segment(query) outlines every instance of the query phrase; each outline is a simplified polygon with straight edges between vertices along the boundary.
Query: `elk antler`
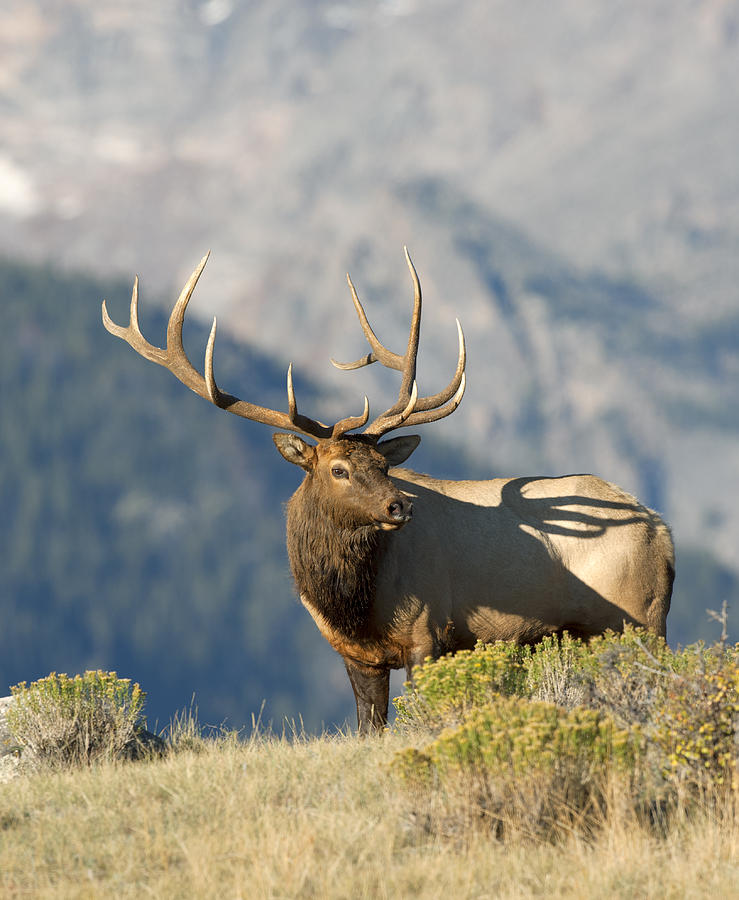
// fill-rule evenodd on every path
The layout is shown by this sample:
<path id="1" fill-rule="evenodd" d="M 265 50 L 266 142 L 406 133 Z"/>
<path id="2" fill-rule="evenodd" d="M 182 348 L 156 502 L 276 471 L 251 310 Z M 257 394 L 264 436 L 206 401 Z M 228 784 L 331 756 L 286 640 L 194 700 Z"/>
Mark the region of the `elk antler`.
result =
<path id="1" fill-rule="evenodd" d="M 404 248 L 414 287 L 414 306 L 407 349 L 404 356 L 391 352 L 379 341 L 373 331 L 349 275 L 347 277 L 355 308 L 364 334 L 373 352 L 353 362 L 340 363 L 331 358 L 332 364 L 339 369 L 354 370 L 379 361 L 382 365 L 402 372 L 402 379 L 397 402 L 366 427 L 363 433 L 377 440 L 387 432 L 400 427 L 420 425 L 441 419 L 451 414 L 458 406 L 465 391 L 466 381 L 465 371 L 466 359 L 465 341 L 460 322 L 456 320 L 459 343 L 458 361 L 454 376 L 447 387 L 436 394 L 426 397 L 418 397 L 416 381 L 416 362 L 419 340 L 421 312 L 421 288 L 417 273 L 406 248 Z"/>
<path id="2" fill-rule="evenodd" d="M 292 364 L 288 367 L 287 377 L 288 413 L 279 412 L 244 401 L 220 390 L 216 383 L 213 371 L 213 355 L 216 332 L 216 321 L 214 317 L 205 355 L 204 375 L 200 374 L 192 365 L 184 350 L 182 339 L 182 328 L 187 305 L 209 257 L 209 252 L 203 258 L 188 280 L 174 306 L 168 323 L 166 349 L 159 348 L 147 342 L 140 331 L 138 320 L 138 277 L 134 280 L 130 309 L 130 321 L 127 327 L 118 326 L 110 319 L 104 300 L 102 306 L 103 324 L 109 332 L 125 341 L 141 356 L 166 368 L 191 390 L 219 407 L 239 416 L 271 426 L 305 434 L 317 439 L 338 437 L 351 430 L 365 425 L 369 417 L 369 404 L 366 396 L 363 415 L 344 418 L 331 427 L 298 413 L 292 379 Z"/>

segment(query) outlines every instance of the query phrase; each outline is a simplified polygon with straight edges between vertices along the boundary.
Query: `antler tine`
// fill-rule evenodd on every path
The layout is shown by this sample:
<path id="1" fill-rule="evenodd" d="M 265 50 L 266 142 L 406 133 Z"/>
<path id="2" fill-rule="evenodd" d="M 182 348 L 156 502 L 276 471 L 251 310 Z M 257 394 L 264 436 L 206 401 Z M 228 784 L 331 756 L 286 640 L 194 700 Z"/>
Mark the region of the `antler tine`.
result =
<path id="1" fill-rule="evenodd" d="M 389 350 L 379 341 L 370 325 L 351 278 L 347 273 L 347 279 L 362 330 L 373 351 L 353 362 L 342 363 L 331 358 L 331 364 L 342 370 L 355 370 L 379 361 L 382 365 L 403 372 L 403 377 L 398 401 L 393 408 L 394 412 L 406 404 L 410 396 L 412 384 L 414 380 L 420 328 L 421 304 L 421 291 L 420 282 L 406 246 L 404 250 L 414 286 L 414 307 L 407 350 L 404 357 Z"/>
<path id="2" fill-rule="evenodd" d="M 415 410 L 401 424 L 406 427 L 424 424 L 439 420 L 452 414 L 460 404 L 464 394 L 466 386 L 466 374 L 462 373 L 459 385 L 455 393 L 447 405 L 439 407 L 429 408 L 419 411 L 420 401 L 416 404 Z M 383 433 L 390 429 L 385 429 Z"/>
<path id="3" fill-rule="evenodd" d="M 392 415 L 387 413 L 376 419 L 363 433 L 377 440 L 390 431 L 402 427 L 412 427 L 433 422 L 451 415 L 457 408 L 461 402 L 466 388 L 466 376 L 463 372 L 455 393 L 446 405 L 426 408 L 422 410 L 418 409 L 422 401 L 417 398 L 417 389 L 416 382 L 414 382 L 409 403 L 403 411 Z"/>
<path id="4" fill-rule="evenodd" d="M 365 425 L 369 417 L 369 401 L 365 394 L 364 401 L 364 409 L 362 415 L 346 417 L 330 427 L 319 422 L 315 423 L 322 429 L 325 429 L 333 439 L 337 438 L 349 431 Z M 292 363 L 290 363 L 287 374 L 288 414 L 291 422 L 296 423 L 304 418 L 298 413 L 292 377 Z"/>
<path id="5" fill-rule="evenodd" d="M 403 373 L 397 406 L 410 398 L 415 381 L 417 356 L 419 340 L 422 303 L 422 296 L 420 282 L 406 245 L 404 247 L 404 253 L 414 286 L 414 305 L 407 348 L 404 360 Z"/>
<path id="6" fill-rule="evenodd" d="M 298 414 L 294 390 L 292 375 L 292 362 L 288 365 L 287 376 L 287 388 L 289 415 L 294 422 Z"/>
<path id="7" fill-rule="evenodd" d="M 102 302 L 102 317 L 105 328 L 112 334 L 127 342 L 134 350 L 145 358 L 166 368 L 191 390 L 220 407 L 236 415 L 271 426 L 302 433 L 317 439 L 332 438 L 365 424 L 369 417 L 369 406 L 366 396 L 364 411 L 360 416 L 345 418 L 331 427 L 298 413 L 292 382 L 292 364 L 288 371 L 288 414 L 244 401 L 219 389 L 215 380 L 213 365 L 216 325 L 215 319 L 207 342 L 203 376 L 194 368 L 186 354 L 182 340 L 182 331 L 185 313 L 190 299 L 209 257 L 209 252 L 202 259 L 183 288 L 169 318 L 166 349 L 159 348 L 146 341 L 141 332 L 138 321 L 138 275 L 133 283 L 129 326 L 120 326 L 112 321 L 107 311 L 106 302 Z"/>
<path id="8" fill-rule="evenodd" d="M 466 357 L 466 350 L 464 334 L 459 319 L 456 319 L 459 346 L 457 366 L 453 378 L 445 389 L 431 396 L 419 399 L 415 407 L 416 411 L 435 409 L 442 406 L 450 400 L 458 390 L 465 377 Z"/>
<path id="9" fill-rule="evenodd" d="M 222 395 L 216 383 L 214 374 L 213 365 L 214 349 L 217 325 L 216 317 L 214 316 L 213 323 L 206 347 L 204 371 L 208 397 L 215 405 L 220 406 L 220 402 Z"/>
<path id="10" fill-rule="evenodd" d="M 190 362 L 185 352 L 182 340 L 182 332 L 185 314 L 191 297 L 210 256 L 209 250 L 201 260 L 184 286 L 171 312 L 167 328 L 167 356 L 170 361 L 168 367 L 176 377 L 197 393 L 203 382 L 203 378 Z M 213 326 L 209 340 L 210 349 L 211 375 L 212 377 L 212 367 L 213 347 L 215 339 L 215 325 Z M 212 385 L 218 398 L 220 394 L 213 378 Z M 209 390 L 207 399 L 212 399 Z"/>
<path id="11" fill-rule="evenodd" d="M 342 363 L 331 358 L 331 364 L 342 370 L 355 370 L 372 364 L 379 361 L 383 366 L 403 372 L 398 400 L 381 418 L 389 416 L 395 417 L 405 409 L 410 398 L 415 377 L 420 328 L 421 308 L 421 288 L 418 276 L 406 246 L 404 252 L 414 286 L 414 306 L 407 349 L 405 355 L 401 356 L 387 349 L 376 336 L 369 322 L 350 276 L 347 273 L 347 279 L 362 330 L 373 352 L 353 362 Z"/>
<path id="12" fill-rule="evenodd" d="M 134 281 L 130 306 L 130 319 L 128 327 L 120 326 L 113 322 L 108 313 L 106 301 L 102 300 L 102 316 L 104 327 L 112 334 L 126 341 L 141 355 L 147 359 L 162 365 L 166 365 L 166 351 L 152 345 L 146 341 L 141 333 L 138 321 L 138 286 L 139 280 L 137 275 Z"/>
<path id="13" fill-rule="evenodd" d="M 369 418 L 369 401 L 365 394 L 364 401 L 364 408 L 363 413 L 359 416 L 345 418 L 336 423 L 333 428 L 332 437 L 337 438 L 346 433 L 357 428 L 363 427 L 367 422 Z"/>
<path id="14" fill-rule="evenodd" d="M 414 287 L 414 306 L 407 349 L 404 358 L 393 354 L 395 360 L 401 359 L 403 364 L 390 366 L 402 371 L 403 375 L 397 402 L 389 409 L 374 420 L 363 433 L 376 439 L 391 430 L 404 426 L 410 426 L 435 421 L 451 414 L 460 403 L 465 389 L 466 348 L 461 324 L 456 320 L 459 346 L 456 370 L 450 382 L 444 390 L 427 397 L 418 397 L 416 381 L 416 362 L 419 343 L 422 300 L 420 281 L 406 246 L 404 250 Z M 343 364 L 340 368 L 357 368 L 375 361 L 378 356 L 374 352 L 365 359 L 352 364 Z M 367 336 L 367 329 L 363 323 L 363 330 Z"/>
<path id="15" fill-rule="evenodd" d="M 376 419 L 373 422 L 363 433 L 367 435 L 378 439 L 384 434 L 391 430 L 401 427 L 406 424 L 414 410 L 417 403 L 418 397 L 417 385 L 414 380 L 412 387 L 409 400 L 404 409 L 398 413 L 386 412 Z"/>
<path id="16" fill-rule="evenodd" d="M 378 361 L 385 367 L 399 370 L 403 369 L 404 357 L 394 353 L 386 348 L 377 338 L 369 323 L 364 309 L 359 299 L 354 285 L 349 274 L 347 272 L 347 280 L 352 296 L 353 301 L 360 323 L 363 332 L 372 349 L 372 352 L 354 362 L 344 363 L 339 362 L 332 358 L 330 360 L 335 367 L 342 370 L 354 370 L 371 364 Z"/>

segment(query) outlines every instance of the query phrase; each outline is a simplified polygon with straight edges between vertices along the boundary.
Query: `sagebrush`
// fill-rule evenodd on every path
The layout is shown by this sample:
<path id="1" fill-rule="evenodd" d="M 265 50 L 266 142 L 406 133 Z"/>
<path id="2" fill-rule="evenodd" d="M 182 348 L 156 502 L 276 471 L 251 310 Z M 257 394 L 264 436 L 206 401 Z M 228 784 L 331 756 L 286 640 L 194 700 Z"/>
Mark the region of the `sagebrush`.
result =
<path id="1" fill-rule="evenodd" d="M 550 638 L 532 648 L 499 642 L 423 664 L 404 697 L 396 699 L 397 728 L 408 733 L 427 732 L 431 739 L 421 748 L 412 748 L 396 755 L 393 770 L 417 792 L 433 791 L 436 805 L 446 797 L 450 815 L 457 819 L 461 808 L 469 818 L 532 835 L 551 837 L 576 824 L 590 830 L 608 815 L 609 804 L 627 799 L 634 813 L 655 821 L 695 800 L 739 790 L 739 647 L 693 645 L 673 652 L 663 639 L 630 628 L 623 634 L 607 634 L 586 644 L 570 637 Z"/>
<path id="2" fill-rule="evenodd" d="M 136 755 L 140 752 L 139 737 L 143 729 L 142 714 L 146 696 L 138 684 L 111 672 L 97 670 L 74 676 L 53 673 L 30 684 L 23 682 L 11 688 L 13 702 L 7 712 L 8 726 L 22 755 L 24 763 L 33 767 L 65 767 Z"/>

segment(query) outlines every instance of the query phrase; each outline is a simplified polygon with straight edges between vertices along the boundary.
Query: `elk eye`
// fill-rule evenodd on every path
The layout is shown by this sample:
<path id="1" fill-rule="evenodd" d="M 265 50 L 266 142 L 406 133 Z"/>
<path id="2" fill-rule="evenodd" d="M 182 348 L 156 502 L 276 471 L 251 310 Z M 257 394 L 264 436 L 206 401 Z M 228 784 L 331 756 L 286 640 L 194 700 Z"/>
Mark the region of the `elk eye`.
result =
<path id="1" fill-rule="evenodd" d="M 331 470 L 332 476 L 337 479 L 348 478 L 348 472 L 343 468 L 338 466 L 334 466 Z"/>

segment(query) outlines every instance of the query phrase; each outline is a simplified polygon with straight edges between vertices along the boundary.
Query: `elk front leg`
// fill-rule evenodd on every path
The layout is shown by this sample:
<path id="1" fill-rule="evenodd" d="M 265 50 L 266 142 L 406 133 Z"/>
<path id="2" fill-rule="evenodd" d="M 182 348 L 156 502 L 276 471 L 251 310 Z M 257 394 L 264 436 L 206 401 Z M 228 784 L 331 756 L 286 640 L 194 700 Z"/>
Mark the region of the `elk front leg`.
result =
<path id="1" fill-rule="evenodd" d="M 387 722 L 389 695 L 389 684 L 390 670 L 386 668 L 371 668 L 358 665 L 344 658 L 345 665 L 354 693 L 356 702 L 358 731 L 362 735 L 381 730 Z"/>
<path id="2" fill-rule="evenodd" d="M 453 621 L 449 619 L 443 625 L 425 626 L 416 637 L 416 644 L 405 653 L 403 662 L 406 672 L 406 681 L 413 683 L 413 674 L 414 668 L 423 664 L 429 657 L 435 660 L 446 654 L 454 651 L 455 646 L 454 634 L 455 630 Z"/>

